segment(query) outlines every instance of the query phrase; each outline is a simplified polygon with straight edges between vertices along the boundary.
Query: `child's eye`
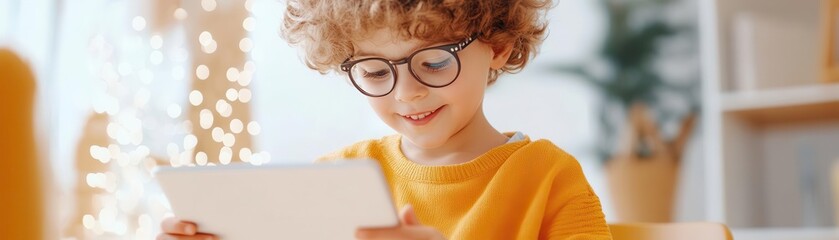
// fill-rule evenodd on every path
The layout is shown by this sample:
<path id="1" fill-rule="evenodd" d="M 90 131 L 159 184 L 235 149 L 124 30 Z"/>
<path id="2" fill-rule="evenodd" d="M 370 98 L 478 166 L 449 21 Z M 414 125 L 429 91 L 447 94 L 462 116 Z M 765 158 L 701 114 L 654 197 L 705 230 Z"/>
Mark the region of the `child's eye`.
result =
<path id="1" fill-rule="evenodd" d="M 388 70 L 380 70 L 378 71 L 373 72 L 363 71 L 362 75 L 364 79 L 373 80 L 379 80 L 386 79 L 390 76 L 390 71 Z"/>
<path id="2" fill-rule="evenodd" d="M 452 59 L 453 58 L 449 57 L 441 61 L 431 62 L 424 62 L 423 61 L 422 66 L 426 69 L 433 72 L 435 71 L 439 71 L 445 69 L 451 65 Z"/>

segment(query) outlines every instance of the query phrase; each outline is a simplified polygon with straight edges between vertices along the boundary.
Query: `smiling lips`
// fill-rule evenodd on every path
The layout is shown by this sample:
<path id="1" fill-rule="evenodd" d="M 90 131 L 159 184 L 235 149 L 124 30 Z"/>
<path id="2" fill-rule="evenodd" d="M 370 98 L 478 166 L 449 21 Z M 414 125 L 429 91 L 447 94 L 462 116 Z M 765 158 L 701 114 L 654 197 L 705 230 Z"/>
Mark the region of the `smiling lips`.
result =
<path id="1" fill-rule="evenodd" d="M 435 112 L 436 110 L 434 111 L 430 111 L 418 114 L 408 115 L 403 115 L 403 117 L 409 118 L 414 120 L 418 120 L 423 119 L 429 115 Z"/>
<path id="2" fill-rule="evenodd" d="M 441 105 L 441 107 L 431 111 L 423 112 L 414 114 L 404 115 L 399 115 L 401 116 L 410 122 L 416 125 L 423 125 L 431 120 L 442 107 Z"/>

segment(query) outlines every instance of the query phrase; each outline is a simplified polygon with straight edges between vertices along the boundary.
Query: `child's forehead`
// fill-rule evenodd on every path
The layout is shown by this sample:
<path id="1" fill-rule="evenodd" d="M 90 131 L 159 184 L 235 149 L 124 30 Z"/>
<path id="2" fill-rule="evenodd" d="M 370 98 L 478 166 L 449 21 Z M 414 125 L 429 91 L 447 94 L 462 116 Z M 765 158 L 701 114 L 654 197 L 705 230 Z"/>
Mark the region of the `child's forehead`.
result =
<path id="1" fill-rule="evenodd" d="M 409 37 L 392 30 L 380 29 L 371 32 L 362 37 L 358 37 L 352 40 L 354 56 L 372 56 L 370 55 L 380 56 L 393 59 L 398 59 L 408 55 L 414 51 L 434 43 L 433 41 L 428 41 Z"/>

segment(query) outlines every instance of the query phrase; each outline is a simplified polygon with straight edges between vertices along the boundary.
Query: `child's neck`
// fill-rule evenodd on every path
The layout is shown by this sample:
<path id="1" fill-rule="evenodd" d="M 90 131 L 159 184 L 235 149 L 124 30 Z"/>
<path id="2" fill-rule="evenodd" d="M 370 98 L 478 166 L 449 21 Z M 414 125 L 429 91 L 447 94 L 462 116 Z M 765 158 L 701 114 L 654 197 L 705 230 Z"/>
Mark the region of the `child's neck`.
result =
<path id="1" fill-rule="evenodd" d="M 446 143 L 439 147 L 431 149 L 426 149 L 416 146 L 404 138 L 402 140 L 401 149 L 404 155 L 410 160 L 419 164 L 426 165 L 449 165 L 465 163 L 472 160 L 498 146 L 505 144 L 510 139 L 492 127 L 484 115 L 482 109 L 480 109 L 465 127 L 450 137 Z"/>

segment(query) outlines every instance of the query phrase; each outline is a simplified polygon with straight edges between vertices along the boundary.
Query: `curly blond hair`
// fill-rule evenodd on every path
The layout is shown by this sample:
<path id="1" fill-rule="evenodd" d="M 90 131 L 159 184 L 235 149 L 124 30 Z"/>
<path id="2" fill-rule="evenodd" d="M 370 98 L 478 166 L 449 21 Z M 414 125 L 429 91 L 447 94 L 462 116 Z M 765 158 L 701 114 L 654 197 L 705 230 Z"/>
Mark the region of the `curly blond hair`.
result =
<path id="1" fill-rule="evenodd" d="M 352 41 L 361 39 L 378 29 L 387 28 L 400 29 L 402 37 L 431 42 L 457 41 L 478 32 L 478 40 L 488 44 L 497 50 L 512 43 L 512 52 L 506 63 L 502 68 L 490 71 L 490 83 L 494 82 L 502 72 L 519 72 L 534 55 L 542 41 L 547 27 L 544 15 L 551 6 L 551 0 L 289 0 L 281 29 L 281 35 L 289 44 L 301 47 L 304 51 L 305 62 L 309 67 L 322 73 L 338 69 L 340 64 L 354 53 Z"/>

